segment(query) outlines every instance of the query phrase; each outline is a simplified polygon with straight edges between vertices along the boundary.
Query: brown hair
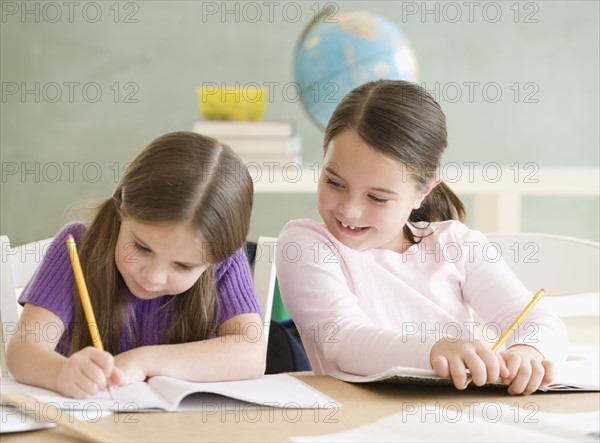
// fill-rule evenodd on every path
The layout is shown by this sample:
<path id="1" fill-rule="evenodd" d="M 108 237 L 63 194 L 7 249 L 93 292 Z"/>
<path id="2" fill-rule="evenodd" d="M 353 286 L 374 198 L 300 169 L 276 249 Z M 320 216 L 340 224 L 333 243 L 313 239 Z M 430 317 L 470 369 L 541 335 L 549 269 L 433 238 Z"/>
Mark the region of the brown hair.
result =
<path id="1" fill-rule="evenodd" d="M 330 142 L 338 134 L 346 130 L 355 130 L 363 141 L 375 150 L 402 163 L 408 168 L 410 176 L 416 180 L 418 186 L 423 187 L 436 173 L 440 164 L 442 154 L 447 145 L 447 135 L 445 115 L 437 102 L 422 88 L 414 83 L 397 80 L 377 80 L 362 85 L 349 92 L 337 106 L 325 130 L 323 150 L 327 151 Z M 440 182 L 423 201 L 420 208 L 412 211 L 408 219 L 409 223 L 424 221 L 429 222 L 455 219 L 463 221 L 466 213 L 463 203 L 445 183 Z M 403 231 L 406 237 L 414 243 L 419 243 L 408 226 L 404 226 Z"/>
<path id="2" fill-rule="evenodd" d="M 191 225 L 201 236 L 208 259 L 212 264 L 189 290 L 172 298 L 172 319 L 167 335 L 167 343 L 181 343 L 211 338 L 216 326 L 217 294 L 214 271 L 216 264 L 224 260 L 244 245 L 248 233 L 253 201 L 253 183 L 244 164 L 232 149 L 214 139 L 191 132 L 175 132 L 156 138 L 143 150 L 126 170 L 112 197 L 100 203 L 98 209 L 85 234 L 80 247 L 81 260 L 101 336 L 106 350 L 114 354 L 119 353 L 120 337 L 124 331 L 129 340 L 137 341 L 135 321 L 126 286 L 116 267 L 115 250 L 122 217 L 128 217 L 144 223 L 176 222 Z M 71 353 L 92 344 L 86 328 L 71 328 Z M 78 294 L 74 292 L 73 325 L 86 323 Z"/>

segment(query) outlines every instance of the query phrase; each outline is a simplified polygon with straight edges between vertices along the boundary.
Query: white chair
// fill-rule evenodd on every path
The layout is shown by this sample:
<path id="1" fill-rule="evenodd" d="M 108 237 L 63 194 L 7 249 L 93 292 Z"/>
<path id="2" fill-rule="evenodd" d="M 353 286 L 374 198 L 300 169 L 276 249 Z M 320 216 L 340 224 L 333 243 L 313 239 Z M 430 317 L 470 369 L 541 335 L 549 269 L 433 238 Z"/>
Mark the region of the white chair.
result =
<path id="1" fill-rule="evenodd" d="M 597 348 L 600 325 L 600 244 L 572 237 L 538 233 L 487 233 L 490 242 L 497 244 L 505 261 L 532 294 L 544 287 L 546 296 L 540 302 L 560 316 L 568 327 L 571 343 L 588 347 L 593 344 Z M 582 353 L 589 353 L 587 347 Z"/>
<path id="2" fill-rule="evenodd" d="M 277 237 L 272 237 L 260 236 L 256 242 L 256 254 L 252 266 L 252 274 L 254 287 L 262 314 L 264 326 L 265 341 L 268 345 L 269 332 L 276 281 L 275 256 L 275 248 L 277 244 Z"/>
<path id="3" fill-rule="evenodd" d="M 547 296 L 557 296 L 587 293 L 597 293 L 600 289 L 599 271 L 600 267 L 600 244 L 576 238 L 556 235 L 536 233 L 488 233 L 488 239 L 499 246 L 503 257 L 507 263 L 529 290 L 533 293 L 544 287 Z"/>
<path id="4" fill-rule="evenodd" d="M 6 346 L 11 336 L 15 331 L 22 308 L 17 302 L 18 296 L 32 276 L 47 250 L 52 240 L 51 238 L 21 245 L 11 244 L 7 236 L 2 235 L 0 239 L 1 254 L 0 271 L 0 322 L 2 326 L 0 330 L 0 364 L 2 377 L 9 376 L 6 364 Z"/>

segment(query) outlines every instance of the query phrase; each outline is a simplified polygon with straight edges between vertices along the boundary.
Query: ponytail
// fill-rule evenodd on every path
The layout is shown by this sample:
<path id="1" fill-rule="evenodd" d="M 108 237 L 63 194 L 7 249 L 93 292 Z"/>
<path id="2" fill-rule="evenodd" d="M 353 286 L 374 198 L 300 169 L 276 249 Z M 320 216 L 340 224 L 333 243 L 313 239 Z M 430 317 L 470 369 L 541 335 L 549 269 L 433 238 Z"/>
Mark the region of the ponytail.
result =
<path id="1" fill-rule="evenodd" d="M 460 199 L 451 189 L 451 188 L 442 181 L 437 185 L 423 201 L 420 208 L 413 210 L 409 216 L 408 223 L 425 222 L 429 223 L 433 222 L 451 220 L 458 220 L 464 223 L 466 216 L 466 211 L 464 205 Z M 405 236 L 413 243 L 419 243 L 423 237 L 417 239 L 407 224 L 403 229 Z"/>

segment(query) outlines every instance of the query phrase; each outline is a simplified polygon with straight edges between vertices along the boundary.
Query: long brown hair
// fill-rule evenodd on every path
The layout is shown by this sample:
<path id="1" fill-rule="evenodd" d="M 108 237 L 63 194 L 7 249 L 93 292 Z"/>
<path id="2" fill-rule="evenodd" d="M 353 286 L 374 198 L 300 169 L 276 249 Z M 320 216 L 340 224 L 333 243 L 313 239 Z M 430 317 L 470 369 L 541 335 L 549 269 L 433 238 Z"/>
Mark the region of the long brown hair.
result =
<path id="1" fill-rule="evenodd" d="M 248 232 L 253 201 L 253 183 L 245 166 L 232 149 L 214 139 L 191 132 L 175 132 L 156 138 L 143 150 L 126 170 L 112 197 L 100 203 L 80 245 L 81 260 L 101 336 L 106 350 L 114 354 L 119 353 L 120 337 L 124 331 L 129 340 L 137 340 L 135 320 L 125 284 L 116 267 L 115 252 L 122 216 L 144 223 L 176 222 L 191 225 L 202 236 L 204 251 L 211 265 L 189 290 L 172 298 L 172 319 L 167 335 L 167 343 L 179 343 L 208 339 L 214 332 L 217 321 L 217 293 L 215 281 L 215 265 L 224 260 L 244 245 Z M 71 328 L 71 353 L 92 344 L 86 328 Z M 74 290 L 73 325 L 85 324 L 85 318 L 78 295 Z"/>
<path id="2" fill-rule="evenodd" d="M 423 188 L 438 170 L 443 152 L 447 146 L 447 135 L 445 115 L 437 102 L 422 88 L 414 83 L 397 80 L 377 80 L 362 85 L 349 92 L 337 106 L 325 129 L 324 146 L 325 153 L 331 141 L 337 134 L 346 130 L 354 130 L 373 149 L 404 164 L 417 182 L 417 186 Z M 423 201 L 420 208 L 412 211 L 407 222 L 412 223 L 422 221 L 430 222 L 454 219 L 463 221 L 466 215 L 463 203 L 445 183 L 440 182 Z M 414 243 L 418 243 L 409 227 L 405 225 L 403 231 L 406 237 Z"/>

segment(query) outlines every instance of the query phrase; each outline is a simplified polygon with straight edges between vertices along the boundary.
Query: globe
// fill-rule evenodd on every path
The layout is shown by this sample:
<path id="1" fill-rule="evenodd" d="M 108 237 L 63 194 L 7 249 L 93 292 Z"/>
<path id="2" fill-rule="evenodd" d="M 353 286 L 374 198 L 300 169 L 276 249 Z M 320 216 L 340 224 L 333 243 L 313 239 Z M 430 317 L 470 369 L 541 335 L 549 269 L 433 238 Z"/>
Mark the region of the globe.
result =
<path id="1" fill-rule="evenodd" d="M 329 20 L 317 20 L 307 28 L 298 43 L 295 58 L 295 79 L 301 95 L 301 101 L 307 113 L 320 127 L 324 128 L 338 103 L 353 88 L 369 81 L 382 78 L 404 80 L 416 82 L 418 69 L 416 57 L 405 34 L 393 23 L 382 17 L 368 11 L 353 11 L 336 14 Z"/>

